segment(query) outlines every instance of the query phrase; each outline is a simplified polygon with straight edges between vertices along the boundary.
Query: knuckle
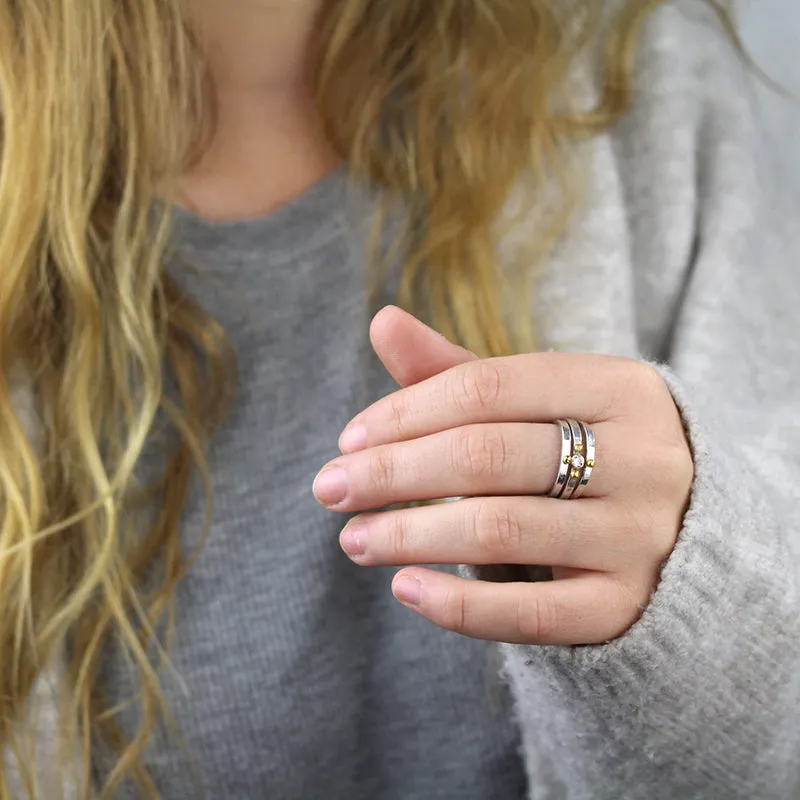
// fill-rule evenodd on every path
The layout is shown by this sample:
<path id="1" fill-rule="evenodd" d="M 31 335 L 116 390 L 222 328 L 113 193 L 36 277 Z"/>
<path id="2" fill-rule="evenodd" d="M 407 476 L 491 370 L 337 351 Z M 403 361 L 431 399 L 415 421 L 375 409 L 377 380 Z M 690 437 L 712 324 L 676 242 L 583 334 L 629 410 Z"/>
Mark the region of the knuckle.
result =
<path id="1" fill-rule="evenodd" d="M 491 426 L 472 426 L 464 429 L 457 437 L 454 471 L 459 475 L 470 479 L 493 478 L 505 473 L 509 458 L 509 449 L 505 438 L 499 430 Z"/>
<path id="2" fill-rule="evenodd" d="M 478 361 L 471 364 L 460 373 L 459 384 L 456 388 L 456 401 L 465 412 L 472 414 L 484 414 L 496 406 L 500 397 L 502 381 L 500 370 L 496 364 L 486 361 Z"/>
<path id="3" fill-rule="evenodd" d="M 375 489 L 382 494 L 388 494 L 393 490 L 395 483 L 395 469 L 394 462 L 388 451 L 378 449 L 372 453 L 371 458 L 370 471 L 374 484 Z"/>
<path id="4" fill-rule="evenodd" d="M 620 509 L 615 516 L 616 522 L 609 544 L 613 551 L 618 568 L 634 568 L 639 570 L 645 565 L 661 562 L 668 556 L 674 545 L 674 523 L 670 513 L 666 511 L 663 501 L 651 498 L 642 498 L 639 502 L 627 505 L 624 510 Z"/>
<path id="5" fill-rule="evenodd" d="M 474 536 L 478 545 L 487 555 L 499 557 L 507 553 L 516 553 L 520 551 L 523 539 L 522 525 L 519 520 L 508 507 L 491 501 L 483 500 L 476 506 L 473 516 Z"/>
<path id="6" fill-rule="evenodd" d="M 442 625 L 447 629 L 459 634 L 466 635 L 467 631 L 467 603 L 466 596 L 462 593 L 455 591 L 449 591 L 444 599 L 442 609 Z"/>
<path id="7" fill-rule="evenodd" d="M 405 555 L 409 546 L 408 528 L 406 522 L 406 515 L 402 513 L 389 513 L 386 518 L 386 538 L 388 546 L 388 554 L 391 559 Z"/>
<path id="8" fill-rule="evenodd" d="M 517 612 L 520 635 L 524 641 L 534 642 L 547 642 L 553 640 L 558 630 L 558 610 L 556 602 L 551 592 L 539 592 L 532 597 L 528 596 L 520 598 Z"/>
<path id="9" fill-rule="evenodd" d="M 668 468 L 672 477 L 672 482 L 679 493 L 684 494 L 688 492 L 694 480 L 694 474 L 695 470 L 692 455 L 687 445 L 681 442 L 670 447 L 668 457 L 670 462 Z"/>
<path id="10" fill-rule="evenodd" d="M 636 387 L 637 393 L 641 398 L 642 394 L 649 396 L 664 394 L 665 385 L 663 379 L 657 369 L 647 362 L 634 360 L 626 360 L 624 363 L 624 379 L 627 384 L 632 387 Z"/>
<path id="11" fill-rule="evenodd" d="M 629 359 L 619 359 L 617 363 L 618 368 L 616 381 L 614 383 L 614 390 L 609 398 L 609 407 L 605 412 L 611 419 L 620 408 L 627 409 L 648 405 L 657 399 L 663 397 L 666 388 L 663 380 L 657 369 L 648 363 Z"/>
<path id="12" fill-rule="evenodd" d="M 389 398 L 388 409 L 388 421 L 393 437 L 400 440 L 404 439 L 407 426 L 408 408 L 404 393 L 399 392 Z"/>
<path id="13" fill-rule="evenodd" d="M 684 443 L 673 440 L 654 442 L 648 450 L 650 462 L 648 470 L 651 476 L 650 485 L 651 491 L 657 496 L 667 495 L 670 499 L 679 494 L 685 494 L 691 485 L 694 474 L 694 466 L 690 451 Z"/>
<path id="14" fill-rule="evenodd" d="M 647 599 L 639 592 L 625 582 L 617 578 L 611 578 L 614 591 L 610 592 L 607 602 L 610 618 L 625 621 L 625 629 L 639 616 Z"/>
<path id="15" fill-rule="evenodd" d="M 654 366 L 646 362 L 638 361 L 634 363 L 637 369 L 638 380 L 644 391 L 653 395 L 662 396 L 669 392 L 662 376 Z"/>

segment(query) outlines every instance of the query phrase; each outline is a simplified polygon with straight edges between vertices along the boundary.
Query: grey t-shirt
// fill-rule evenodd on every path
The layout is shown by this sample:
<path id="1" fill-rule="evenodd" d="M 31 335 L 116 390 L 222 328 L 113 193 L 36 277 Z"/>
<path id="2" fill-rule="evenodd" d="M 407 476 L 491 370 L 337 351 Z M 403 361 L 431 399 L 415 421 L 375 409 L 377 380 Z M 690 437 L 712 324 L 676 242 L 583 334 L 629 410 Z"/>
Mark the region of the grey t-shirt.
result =
<path id="1" fill-rule="evenodd" d="M 396 604 L 389 592 L 391 570 L 357 569 L 338 551 L 337 534 L 343 522 L 314 503 L 309 488 L 317 469 L 336 453 L 336 438 L 350 416 L 393 386 L 369 352 L 362 263 L 364 213 L 346 201 L 341 171 L 268 219 L 214 226 L 184 215 L 175 236 L 188 256 L 204 268 L 202 275 L 176 263 L 182 282 L 224 324 L 238 352 L 242 382 L 232 417 L 210 448 L 217 503 L 212 535 L 197 565 L 179 589 L 175 666 L 184 683 L 165 673 L 167 695 L 204 790 L 212 798 L 391 800 L 523 798 L 526 789 L 533 800 L 780 800 L 800 796 L 800 529 L 797 522 L 800 440 L 798 198 L 779 182 L 763 138 L 753 84 L 705 2 L 674 0 L 645 25 L 634 108 L 615 129 L 586 143 L 586 202 L 541 273 L 531 308 L 546 347 L 668 360 L 664 374 L 681 409 L 695 456 L 695 484 L 680 536 L 643 617 L 622 637 L 603 645 L 569 648 L 483 644 L 444 633 Z M 146 760 L 165 800 L 199 797 L 178 745 L 159 731 Z M 124 701 L 136 691 L 124 661 L 111 655 L 104 676 L 114 700 Z M 188 547 L 194 546 L 202 526 L 199 499 L 192 501 L 183 530 Z M 495 651 L 501 656 L 514 704 L 496 679 Z M 55 752 L 52 731 L 44 731 L 41 753 Z M 515 236 L 536 236 L 536 225 L 521 225 Z"/>
<path id="2" fill-rule="evenodd" d="M 488 644 L 441 631 L 398 604 L 390 593 L 391 569 L 359 569 L 339 550 L 338 533 L 346 520 L 320 507 L 311 494 L 312 479 L 324 463 L 337 454 L 337 436 L 351 416 L 395 386 L 368 346 L 370 315 L 361 260 L 370 198 L 347 189 L 346 171 L 341 168 L 293 202 L 267 218 L 216 225 L 179 211 L 174 239 L 181 255 L 170 269 L 225 328 L 237 352 L 241 384 L 229 421 L 210 446 L 215 506 L 213 526 L 201 556 L 177 592 L 177 636 L 172 661 L 181 682 L 165 672 L 164 689 L 194 766 L 165 731 L 159 731 L 145 761 L 159 789 L 167 800 L 196 798 L 198 781 L 209 798 L 339 799 L 523 798 L 526 784 L 506 687 L 499 682 L 497 657 Z M 130 668 L 116 655 L 105 663 L 112 703 L 122 702 L 136 691 Z M 184 540 L 189 550 L 197 546 L 203 527 L 203 497 L 196 493 L 185 517 Z"/>

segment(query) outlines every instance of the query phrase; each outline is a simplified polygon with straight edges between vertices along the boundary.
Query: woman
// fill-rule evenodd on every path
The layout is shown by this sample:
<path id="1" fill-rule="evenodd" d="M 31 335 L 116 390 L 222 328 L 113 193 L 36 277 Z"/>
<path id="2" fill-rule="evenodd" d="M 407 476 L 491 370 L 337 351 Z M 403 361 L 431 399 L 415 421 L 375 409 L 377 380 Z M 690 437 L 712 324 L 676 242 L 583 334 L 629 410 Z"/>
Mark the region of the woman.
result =
<path id="1" fill-rule="evenodd" d="M 140 0 L 126 5 L 100 0 L 0 1 L 0 86 L 3 114 L 0 192 L 1 481 L 5 510 L 0 537 L 2 797 L 324 798 L 786 798 L 800 793 L 797 523 L 789 508 L 798 480 L 797 270 L 787 228 L 794 212 L 767 173 L 749 81 L 718 9 L 698 3 L 403 0 Z M 375 305 L 392 296 L 448 337 L 392 306 L 370 319 Z"/>

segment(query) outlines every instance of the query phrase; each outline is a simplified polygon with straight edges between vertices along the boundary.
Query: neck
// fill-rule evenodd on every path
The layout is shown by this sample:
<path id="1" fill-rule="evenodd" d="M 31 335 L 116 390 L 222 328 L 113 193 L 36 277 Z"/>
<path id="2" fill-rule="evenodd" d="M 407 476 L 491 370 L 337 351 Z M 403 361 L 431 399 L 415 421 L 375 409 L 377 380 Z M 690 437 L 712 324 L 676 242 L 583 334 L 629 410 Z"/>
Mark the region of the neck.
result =
<path id="1" fill-rule="evenodd" d="M 263 96 L 292 94 L 298 97 L 308 91 L 307 48 L 321 5 L 320 0 L 189 0 L 191 20 L 199 36 L 219 90 Z"/>
<path id="2" fill-rule="evenodd" d="M 210 218 L 227 219 L 268 214 L 318 181 L 335 167 L 338 161 L 324 137 L 312 97 L 312 77 L 309 73 L 309 44 L 322 0 L 190 0 L 191 20 L 210 70 L 215 93 L 217 115 L 215 135 L 205 155 L 181 181 L 181 198 L 195 211 Z"/>

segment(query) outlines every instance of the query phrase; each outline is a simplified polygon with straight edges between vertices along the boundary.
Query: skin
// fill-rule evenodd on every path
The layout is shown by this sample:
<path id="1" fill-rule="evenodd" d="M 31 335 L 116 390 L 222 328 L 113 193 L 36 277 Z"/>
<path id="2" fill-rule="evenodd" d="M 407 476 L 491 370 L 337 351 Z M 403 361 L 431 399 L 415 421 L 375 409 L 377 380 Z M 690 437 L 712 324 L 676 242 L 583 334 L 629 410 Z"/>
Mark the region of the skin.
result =
<path id="1" fill-rule="evenodd" d="M 341 456 L 324 467 L 313 484 L 317 500 L 336 512 L 360 512 L 406 501 L 458 496 L 466 499 L 427 507 L 358 514 L 345 526 L 340 539 L 343 548 L 358 565 L 489 564 L 551 565 L 555 580 L 542 583 L 496 583 L 472 581 L 422 567 L 402 568 L 391 587 L 398 600 L 439 626 L 472 637 L 524 644 L 563 645 L 600 643 L 620 636 L 636 622 L 657 586 L 660 569 L 676 543 L 693 480 L 693 463 L 681 420 L 666 384 L 652 367 L 629 359 L 587 355 L 540 353 L 482 360 L 455 346 L 400 309 L 390 307 L 377 314 L 371 329 L 373 348 L 402 388 L 356 415 L 340 437 Z M 572 416 L 591 424 L 597 438 L 597 465 L 583 498 L 569 501 L 548 498 L 560 456 L 559 431 L 552 420 Z"/>
<path id="2" fill-rule="evenodd" d="M 399 601 L 439 626 L 470 636 L 508 642 L 561 645 L 602 642 L 623 634 L 638 618 L 657 585 L 660 568 L 674 547 L 691 490 L 694 468 L 681 421 L 665 383 L 651 367 L 626 359 L 566 354 L 531 354 L 481 361 L 395 307 L 378 313 L 370 330 L 374 350 L 402 388 L 357 415 L 339 439 L 343 455 L 324 467 L 312 487 L 319 502 L 336 512 L 357 513 L 340 534 L 343 548 L 357 564 L 401 566 L 391 588 Z M 219 125 L 208 154 L 181 181 L 182 201 L 198 214 L 219 221 L 268 214 L 325 177 L 339 162 L 324 138 L 314 109 L 307 67 L 307 43 L 322 0 L 191 0 L 190 14 L 211 69 L 219 107 Z M 567 502 L 544 497 L 552 484 L 560 455 L 559 432 L 552 420 L 571 416 L 591 424 L 597 437 L 597 467 L 582 499 Z M 551 564 L 556 580 L 544 583 L 494 583 L 470 581 L 409 564 Z M 381 513 L 360 513 L 399 502 L 465 495 L 459 502 Z"/>
<path id="3" fill-rule="evenodd" d="M 187 5 L 191 21 L 211 71 L 218 109 L 218 122 L 214 138 L 203 159 L 184 176 L 179 187 L 180 203 L 201 216 L 220 221 L 262 216 L 272 212 L 312 186 L 337 167 L 340 161 L 324 138 L 315 108 L 307 66 L 308 41 L 321 5 L 319 0 L 193 0 Z"/>

